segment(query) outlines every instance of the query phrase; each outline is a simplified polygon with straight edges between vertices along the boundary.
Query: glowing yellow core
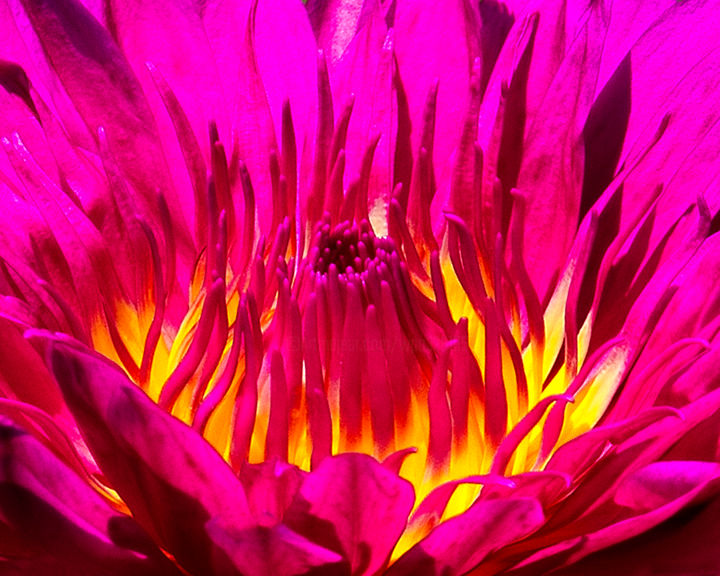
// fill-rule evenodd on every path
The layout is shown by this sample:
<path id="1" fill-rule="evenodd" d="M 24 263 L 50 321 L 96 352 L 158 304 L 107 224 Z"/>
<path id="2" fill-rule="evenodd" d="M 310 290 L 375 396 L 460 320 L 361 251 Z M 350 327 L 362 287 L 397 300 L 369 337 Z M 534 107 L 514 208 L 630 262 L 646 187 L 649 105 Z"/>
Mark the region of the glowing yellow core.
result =
<path id="1" fill-rule="evenodd" d="M 474 393 L 469 395 L 466 437 L 452 442 L 451 453 L 441 467 L 428 464 L 429 443 L 432 434 L 428 403 L 430 376 L 420 372 L 413 375 L 420 381 L 411 384 L 412 393 L 405 424 L 396 421 L 394 439 L 390 446 L 379 446 L 373 429 L 371 408 L 364 404 L 361 435 L 350 438 L 340 424 L 339 381 L 327 382 L 327 394 L 332 424 L 332 454 L 350 451 L 366 453 L 381 460 L 400 450 L 415 449 L 402 462 L 399 474 L 412 483 L 416 493 L 416 505 L 442 483 L 490 473 L 498 446 L 486 436 L 484 401 Z M 523 346 L 518 309 L 507 311 L 509 330 L 522 356 L 522 365 L 527 383 L 527 393 L 519 390 L 509 347 L 505 341 L 501 341 L 501 369 L 507 403 L 507 424 L 505 432 L 509 433 L 543 398 L 566 393 L 586 359 L 591 327 L 588 319 L 577 334 L 577 367 L 571 371 L 559 358 L 565 337 L 564 314 L 570 280 L 570 271 L 560 282 L 544 314 L 545 341 L 528 338 Z M 171 414 L 197 429 L 230 464 L 236 398 L 246 375 L 246 357 L 241 353 L 229 388 L 202 426 L 197 423 L 198 408 L 213 390 L 229 359 L 233 343 L 233 325 L 238 316 L 243 290 L 228 276 L 225 298 L 230 328 L 221 356 L 204 390 L 197 389 L 204 367 L 202 362 L 171 406 Z M 555 448 L 593 427 L 604 413 L 617 387 L 627 359 L 627 350 L 620 344 L 610 349 L 596 362 L 574 394 L 574 403 L 566 407 L 565 416 Z M 154 401 L 158 402 L 166 383 L 187 353 L 197 332 L 209 291 L 202 273 L 197 273 L 190 291 L 194 298 L 180 327 L 164 325 L 147 380 L 143 382 L 126 370 Z M 484 380 L 487 376 L 486 330 L 481 311 L 476 310 L 461 284 L 447 255 L 440 255 L 441 269 L 453 322 L 466 317 L 468 324 L 468 343 Z M 139 309 L 121 301 L 115 304 L 116 328 L 129 355 L 137 366 L 141 364 L 146 339 L 155 311 L 150 288 L 147 300 Z M 266 357 L 257 384 L 257 409 L 248 455 L 249 464 L 264 462 L 272 402 L 270 371 Z M 288 418 L 288 462 L 306 471 L 310 471 L 313 443 L 307 426 L 308 410 L 304 389 Z M 546 461 L 540 458 L 546 412 L 517 446 L 502 473 L 509 476 L 542 468 Z M 482 485 L 472 480 L 458 485 L 442 517 L 446 519 L 465 511 L 478 495 Z M 106 321 L 102 318 L 93 327 L 92 338 L 95 349 L 119 364 L 124 364 Z M 428 533 L 435 523 L 412 523 L 408 527 L 392 557 L 397 557 Z M 277 299 L 259 315 L 261 328 L 265 334 L 276 315 Z M 433 295 L 427 280 L 413 276 L 412 281 L 420 293 Z M 302 372 L 303 389 L 307 383 L 305 365 Z"/>

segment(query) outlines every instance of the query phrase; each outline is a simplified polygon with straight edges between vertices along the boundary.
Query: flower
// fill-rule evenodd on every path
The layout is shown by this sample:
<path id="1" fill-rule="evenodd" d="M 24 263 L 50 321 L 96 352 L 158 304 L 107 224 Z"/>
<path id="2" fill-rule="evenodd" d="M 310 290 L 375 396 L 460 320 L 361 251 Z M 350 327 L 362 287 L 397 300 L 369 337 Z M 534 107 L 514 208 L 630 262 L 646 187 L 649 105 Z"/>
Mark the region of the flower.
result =
<path id="1" fill-rule="evenodd" d="M 0 536 L 0 568 L 7 574 L 426 575 L 715 573 L 719 481 L 718 264 L 718 67 L 717 6 L 711 2 L 515 3 L 283 0 L 184 2 L 8 0 L 0 4 L 4 41 L 0 72 L 0 219 Z"/>

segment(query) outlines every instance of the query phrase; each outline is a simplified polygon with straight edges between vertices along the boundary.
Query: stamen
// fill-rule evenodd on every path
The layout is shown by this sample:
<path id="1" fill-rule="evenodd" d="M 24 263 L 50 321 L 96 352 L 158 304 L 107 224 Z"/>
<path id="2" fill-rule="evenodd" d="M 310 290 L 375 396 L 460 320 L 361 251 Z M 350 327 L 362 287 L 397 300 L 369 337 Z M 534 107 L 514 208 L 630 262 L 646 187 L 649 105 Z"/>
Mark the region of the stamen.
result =
<path id="1" fill-rule="evenodd" d="M 290 226 L 289 219 L 286 217 L 276 233 L 276 237 L 267 260 L 268 264 L 265 277 L 265 299 L 263 309 L 272 303 L 272 299 L 275 297 L 278 286 L 274 267 L 282 255 L 286 254 L 289 240 L 289 230 Z"/>
<path id="2" fill-rule="evenodd" d="M 467 356 L 465 354 L 467 343 L 467 327 L 466 322 L 464 326 L 458 324 L 456 332 L 460 338 L 465 338 L 464 342 L 456 339 L 450 355 L 452 371 L 451 384 L 449 388 L 449 397 L 452 420 L 452 428 L 453 446 L 457 454 L 466 447 L 469 430 L 469 417 L 470 385 L 468 378 Z"/>
<path id="3" fill-rule="evenodd" d="M 103 308 L 105 324 L 118 357 L 123 366 L 133 380 L 138 381 L 139 377 L 139 369 L 135 361 L 126 346 L 119 332 L 114 318 L 108 307 L 107 303 L 103 302 Z"/>
<path id="4" fill-rule="evenodd" d="M 451 414 L 447 396 L 447 373 L 451 348 L 454 343 L 450 341 L 440 352 L 434 368 L 428 395 L 429 431 L 426 472 L 434 476 L 446 474 L 449 469 L 452 443 L 452 429 Z"/>
<path id="5" fill-rule="evenodd" d="M 580 246 L 576 259 L 565 308 L 565 367 L 569 378 L 573 378 L 577 374 L 578 360 L 578 346 L 577 307 L 582 283 L 589 260 L 592 247 L 598 226 L 598 217 L 597 212 L 593 210 L 590 214 L 590 218 L 585 233 L 579 236 Z"/>
<path id="6" fill-rule="evenodd" d="M 474 144 L 477 137 L 479 115 L 481 99 L 480 85 L 481 65 L 480 58 L 475 58 L 473 65 L 470 80 L 470 97 L 457 150 L 454 155 L 452 176 L 450 186 L 449 210 L 456 214 L 473 214 L 475 201 L 476 179 L 482 178 L 482 170 L 478 171 Z"/>
<path id="7" fill-rule="evenodd" d="M 221 289 L 217 301 L 212 329 L 211 336 L 206 349 L 200 376 L 197 383 L 194 388 L 190 406 L 190 413 L 193 418 L 206 391 L 212 377 L 222 357 L 227 340 L 229 327 L 226 300 L 225 284 L 222 278 L 219 278 Z"/>
<path id="8" fill-rule="evenodd" d="M 286 199 L 285 203 L 288 217 L 294 218 L 297 201 L 296 203 L 298 190 L 297 173 L 297 155 L 296 138 L 289 99 L 283 102 L 282 121 L 281 158 L 282 162 L 281 171 L 286 183 Z M 296 250 L 299 250 L 300 245 L 298 242 Z"/>
<path id="9" fill-rule="evenodd" d="M 215 190 L 217 195 L 216 200 L 219 210 L 227 214 L 228 237 L 232 238 L 235 234 L 235 213 L 234 204 L 231 187 L 231 182 L 228 170 L 228 164 L 225 149 L 218 136 L 217 127 L 213 121 L 210 125 L 211 155 L 211 162 L 213 179 L 215 183 Z"/>
<path id="10" fill-rule="evenodd" d="M 335 163 L 331 170 L 325 198 L 324 212 L 331 215 L 331 222 L 334 223 L 340 211 L 343 199 L 343 179 L 345 167 L 345 151 L 341 149 L 338 153 Z"/>
<path id="11" fill-rule="evenodd" d="M 362 430 L 362 369 L 361 355 L 363 340 L 362 336 L 365 332 L 363 311 L 359 292 L 354 282 L 342 281 L 346 298 L 346 310 L 341 343 L 343 348 L 340 352 L 341 362 L 341 386 L 339 392 L 339 407 L 340 427 L 342 434 L 341 439 L 341 451 L 351 451 L 360 445 Z"/>
<path id="12" fill-rule="evenodd" d="M 419 151 L 417 160 L 413 168 L 408 199 L 407 222 L 415 243 L 416 247 L 426 247 L 431 251 L 437 250 L 438 246 L 432 230 L 430 210 L 435 191 L 433 186 L 432 165 L 431 153 L 423 146 Z"/>
<path id="13" fill-rule="evenodd" d="M 493 474 L 504 475 L 511 458 L 513 454 L 521 442 L 540 421 L 543 416 L 552 403 L 559 402 L 569 403 L 574 401 L 574 397 L 567 395 L 554 395 L 542 399 L 517 423 L 501 443 L 496 452 L 493 461 L 490 473 Z"/>
<path id="14" fill-rule="evenodd" d="M 543 377 L 543 362 L 545 343 L 545 325 L 540 302 L 524 263 L 523 254 L 523 239 L 525 208 L 525 198 L 518 190 L 513 190 L 513 208 L 510 227 L 511 251 L 510 266 L 514 273 L 522 295 L 527 316 L 528 328 L 532 349 L 533 381 L 535 390 L 541 390 Z"/>
<path id="15" fill-rule="evenodd" d="M 307 226 L 312 227 L 321 218 L 326 188 L 330 147 L 333 133 L 334 119 L 333 105 L 326 60 L 323 53 L 319 50 L 317 62 L 318 86 L 318 113 L 315 155 L 313 163 L 313 172 L 311 186 L 305 209 Z"/>
<path id="16" fill-rule="evenodd" d="M 400 242 L 410 269 L 419 279 L 424 280 L 428 279 L 427 273 L 418 254 L 416 245 L 413 241 L 404 216 L 402 213 L 399 203 L 395 197 L 390 201 L 390 208 L 389 212 L 390 218 L 390 230 L 395 229 L 399 236 Z M 438 254 L 435 250 L 433 253 Z"/>
<path id="17" fill-rule="evenodd" d="M 305 364 L 306 386 L 306 399 L 308 407 L 308 419 L 309 429 L 312 445 L 311 468 L 314 469 L 323 459 L 331 454 L 332 446 L 332 427 L 331 416 L 324 388 L 324 381 L 320 356 L 319 344 L 316 295 L 311 295 L 305 310 L 303 340 L 303 348 Z"/>
<path id="18" fill-rule="evenodd" d="M 474 245 L 471 235 L 464 222 L 457 216 L 447 213 L 445 215 L 449 225 L 449 233 L 448 242 L 450 249 L 451 261 L 461 283 L 471 302 L 476 310 L 482 310 L 483 302 L 488 298 Z"/>
<path id="19" fill-rule="evenodd" d="M 163 236 L 165 243 L 165 249 L 164 260 L 166 264 L 164 285 L 166 289 L 166 293 L 164 297 L 166 301 L 166 307 L 170 291 L 176 280 L 176 260 L 177 256 L 175 235 L 173 231 L 169 209 L 166 200 L 162 195 L 158 194 L 157 199 L 157 204 Z"/>
<path id="20" fill-rule="evenodd" d="M 245 373 L 235 403 L 233 414 L 232 437 L 230 449 L 230 462 L 234 470 L 238 470 L 247 462 L 253 431 L 257 416 L 258 394 L 258 379 L 262 365 L 262 337 L 257 309 L 252 295 L 248 295 L 245 309 L 239 310 L 236 322 L 241 322 L 245 356 Z"/>
<path id="21" fill-rule="evenodd" d="M 361 222 L 369 219 L 368 207 L 369 205 L 369 186 L 372 166 L 374 155 L 382 134 L 376 134 L 370 141 L 363 155 L 360 172 L 358 179 L 358 187 L 355 216 L 356 221 Z"/>
<path id="22" fill-rule="evenodd" d="M 402 328 L 392 294 L 392 290 L 388 282 L 383 280 L 380 284 L 380 306 L 386 345 L 385 351 L 390 380 L 392 384 L 396 410 L 396 420 L 399 430 L 410 424 L 409 420 L 412 384 L 420 381 L 420 375 L 416 360 L 412 355 L 413 348 L 407 334 Z"/>
<path id="23" fill-rule="evenodd" d="M 152 321 L 145 341 L 139 374 L 139 383 L 146 388 L 149 382 L 153 359 L 161 334 L 165 311 L 165 302 L 166 294 L 161 261 L 157 241 L 149 226 L 141 220 L 137 219 L 146 237 L 151 252 L 153 275 L 153 294 L 154 312 Z"/>
<path id="24" fill-rule="evenodd" d="M 369 401 L 374 443 L 380 458 L 384 457 L 394 450 L 394 424 L 396 410 L 394 406 L 392 390 L 389 384 L 385 363 L 384 342 L 379 328 L 377 312 L 375 306 L 369 305 L 366 311 L 366 338 L 365 343 L 368 380 L 365 388 Z"/>
<path id="25" fill-rule="evenodd" d="M 242 342 L 242 323 L 239 317 L 235 319 L 232 335 L 232 345 L 223 371 L 220 377 L 215 383 L 212 389 L 202 401 L 195 414 L 193 421 L 193 427 L 203 435 L 209 419 L 215 409 L 226 395 L 236 375 Z M 242 301 L 238 308 L 238 317 L 246 305 Z"/>
<path id="26" fill-rule="evenodd" d="M 158 401 L 158 405 L 165 410 L 170 411 L 181 391 L 195 373 L 204 355 L 212 334 L 216 313 L 220 299 L 224 297 L 224 282 L 220 279 L 216 279 L 208 290 L 195 334 L 185 355 L 177 367 L 169 377 L 163 388 Z"/>
<path id="27" fill-rule="evenodd" d="M 245 271 L 251 261 L 255 240 L 255 195 L 249 173 L 245 164 L 241 161 L 239 164 L 239 171 L 243 194 L 243 223 L 242 236 L 240 237 L 239 250 L 234 251 L 239 254 L 239 261 L 233 263 L 233 270 Z"/>
<path id="28" fill-rule="evenodd" d="M 284 217 L 288 216 L 285 204 L 284 190 L 282 192 L 280 182 L 281 176 L 280 161 L 276 150 L 271 150 L 269 156 L 269 168 L 271 179 L 272 222 L 269 230 L 275 230 L 279 225 Z"/>
<path id="29" fill-rule="evenodd" d="M 485 433 L 493 446 L 499 446 L 507 431 L 508 407 L 505 387 L 503 382 L 501 344 L 500 333 L 496 316 L 496 311 L 491 302 L 486 300 L 483 309 L 483 317 L 485 321 L 485 374 L 486 396 Z"/>
<path id="30" fill-rule="evenodd" d="M 270 371 L 271 394 L 270 405 L 270 412 L 265 450 L 265 460 L 277 459 L 283 462 L 287 461 L 288 453 L 289 411 L 287 393 L 287 385 L 282 354 L 275 348 L 270 353 L 271 366 Z"/>

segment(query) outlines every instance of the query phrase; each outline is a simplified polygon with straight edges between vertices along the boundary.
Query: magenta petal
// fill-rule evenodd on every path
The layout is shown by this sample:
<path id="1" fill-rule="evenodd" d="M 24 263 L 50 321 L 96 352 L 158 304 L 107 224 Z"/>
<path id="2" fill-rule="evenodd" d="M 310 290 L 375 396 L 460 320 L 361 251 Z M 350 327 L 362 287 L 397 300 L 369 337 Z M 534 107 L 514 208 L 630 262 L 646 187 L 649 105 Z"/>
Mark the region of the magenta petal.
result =
<path id="1" fill-rule="evenodd" d="M 22 332 L 17 325 L 0 316 L 0 349 L 4 351 L 0 359 L 0 392 L 4 398 L 16 399 L 33 405 L 56 417 L 66 412 L 60 392 L 57 386 L 39 354 L 28 343 L 22 336 Z M 28 382 L 32 382 L 32 386 L 24 385 Z"/>
<path id="2" fill-rule="evenodd" d="M 214 545 L 205 531 L 205 525 L 211 517 L 230 514 L 241 529 L 250 523 L 248 506 L 242 486 L 229 467 L 209 444 L 190 428 L 160 409 L 116 367 L 105 360 L 68 342 L 51 341 L 49 355 L 50 363 L 70 409 L 77 421 L 96 460 L 114 489 L 119 493 L 139 523 L 146 529 L 189 570 L 207 574 Z"/>
<path id="3" fill-rule="evenodd" d="M 715 212 L 719 206 L 718 189 L 713 183 L 719 173 L 714 153 L 720 139 L 720 130 L 715 95 L 718 41 L 715 27 L 708 21 L 718 8 L 713 3 L 694 6 L 675 4 L 633 46 L 630 59 L 632 78 L 630 112 L 621 159 L 623 178 L 622 206 L 619 212 L 620 236 L 624 236 L 654 200 L 659 198 L 657 205 L 657 219 L 647 246 L 649 251 L 655 248 L 671 226 L 696 200 L 698 195 L 705 195 L 711 211 Z M 690 42 L 679 41 L 690 27 L 694 31 Z"/>
<path id="4" fill-rule="evenodd" d="M 348 46 L 355 36 L 368 6 L 379 6 L 379 0 L 373 0 L 369 2 L 365 0 L 308 0 L 306 6 L 313 31 L 317 39 L 318 46 L 327 56 L 331 65 L 341 58 Z"/>
<path id="5" fill-rule="evenodd" d="M 210 119 L 216 121 L 223 130 L 227 128 L 226 109 L 222 100 L 222 87 L 202 22 L 200 8 L 192 3 L 158 0 L 109 2 L 107 8 L 114 36 L 148 95 L 153 94 L 151 79 L 147 73 L 146 62 L 152 63 L 168 82 L 186 113 L 198 140 L 209 157 L 207 132 Z M 229 131 L 221 133 L 223 140 L 228 141 Z"/>
<path id="6" fill-rule="evenodd" d="M 647 511 L 661 507 L 674 500 L 684 497 L 691 491 L 696 491 L 712 480 L 720 478 L 720 464 L 712 462 L 660 461 L 648 465 L 634 473 L 620 484 L 614 498 L 616 503 L 639 511 Z"/>
<path id="7" fill-rule="evenodd" d="M 673 362 L 666 361 L 657 368 L 661 375 L 658 384 L 673 382 L 675 373 L 680 377 L 680 381 L 672 385 L 678 401 L 694 400 L 716 386 L 717 379 L 711 377 L 717 365 L 712 359 L 716 356 L 715 348 L 708 350 L 710 343 L 705 341 L 702 337 L 715 337 L 718 300 L 715 288 L 720 280 L 719 254 L 720 236 L 715 235 L 707 240 L 690 259 L 682 271 L 682 281 L 674 280 L 677 288 L 649 338 L 631 373 L 625 386 L 628 392 L 635 392 L 632 396 L 625 393 L 618 403 L 618 408 L 625 407 L 626 411 L 640 402 L 655 402 L 662 391 L 666 396 L 660 397 L 666 402 L 672 395 L 669 389 L 664 390 L 647 382 L 648 372 L 672 345 L 677 350 L 670 358 Z M 709 354 L 711 358 L 701 371 L 698 357 Z M 685 349 L 681 355 L 678 347 L 679 342 L 685 342 Z M 627 320 L 635 320 L 634 314 Z M 638 315 L 639 324 L 643 316 Z"/>
<path id="8" fill-rule="evenodd" d="M 508 497 L 515 498 L 534 498 L 544 505 L 549 505 L 556 502 L 570 492 L 572 480 L 570 475 L 546 470 L 538 470 L 512 476 L 506 481 L 514 486 L 499 484 L 484 487 L 481 495 L 481 499 L 491 499 Z"/>
<path id="9" fill-rule="evenodd" d="M 630 576 L 645 576 L 649 574 L 661 574 L 665 576 L 703 576 L 720 573 L 720 557 L 717 550 L 717 543 L 720 538 L 720 525 L 717 521 L 720 510 L 720 498 L 715 497 L 710 503 L 670 519 L 657 527 L 626 542 L 596 552 L 567 568 L 552 572 L 560 576 L 603 576 L 614 573 Z"/>
<path id="10" fill-rule="evenodd" d="M 0 133 L 6 136 L 15 132 L 19 133 L 23 141 L 33 152 L 36 160 L 48 174 L 55 176 L 57 171 L 51 148 L 47 144 L 40 121 L 40 116 L 31 96 L 31 84 L 25 71 L 17 64 L 0 59 L 0 108 L 4 111 L 0 121 Z"/>
<path id="11" fill-rule="evenodd" d="M 479 50 L 477 34 L 478 16 L 467 1 L 451 0 L 446 2 L 398 2 L 395 14 L 395 46 L 399 76 L 406 96 L 410 121 L 413 127 L 411 137 L 411 148 L 413 156 L 419 150 L 423 112 L 427 95 L 434 82 L 438 80 L 437 114 L 433 151 L 433 157 L 439 189 L 444 191 L 450 176 L 451 156 L 458 144 L 470 92 L 469 87 L 471 66 Z"/>
<path id="12" fill-rule="evenodd" d="M 696 5 L 674 4 L 659 16 L 632 48 L 632 74 L 633 78 L 632 109 L 627 134 L 625 153 L 631 152 L 638 139 L 649 137 L 656 127 L 653 117 L 668 112 L 680 94 L 679 87 L 699 72 L 708 72 L 708 79 L 716 75 L 716 53 L 720 39 L 716 33 L 717 29 L 712 21 L 718 6 L 711 2 L 704 2 Z M 713 96 L 709 94 L 706 100 L 701 96 L 691 101 L 683 101 L 679 109 L 699 122 L 702 117 L 699 110 L 716 110 Z M 686 154 L 690 151 L 684 146 L 677 150 L 666 150 L 667 154 Z M 685 36 L 689 28 L 694 32 L 690 37 Z M 682 137 L 688 138 L 692 135 L 686 131 Z"/>
<path id="13" fill-rule="evenodd" d="M 342 554 L 351 565 L 353 575 L 374 574 L 384 567 L 394 546 L 405 528 L 414 500 L 413 487 L 370 457 L 362 454 L 348 453 L 324 459 L 306 478 L 295 500 L 286 513 L 286 523 L 296 532 L 321 545 Z"/>
<path id="14" fill-rule="evenodd" d="M 655 462 L 637 471 L 620 485 L 616 494 L 616 502 L 635 510 L 639 515 L 618 521 L 596 531 L 547 547 L 525 561 L 517 574 L 535 574 L 554 565 L 573 564 L 599 550 L 609 548 L 605 556 L 606 560 L 612 559 L 612 545 L 627 541 L 631 547 L 633 538 L 646 533 L 666 521 L 665 529 L 671 531 L 675 528 L 682 534 L 682 520 L 673 527 L 673 522 L 668 520 L 685 508 L 701 504 L 711 497 L 716 499 L 720 489 L 720 464 L 704 462 Z M 676 553 L 684 555 L 685 549 L 679 548 Z"/>
<path id="15" fill-rule="evenodd" d="M 464 485 L 483 484 L 483 496 L 488 489 L 496 487 L 510 491 L 514 490 L 515 486 L 514 482 L 502 476 L 492 475 L 484 475 L 465 478 L 444 483 L 434 489 L 424 498 L 413 512 L 408 525 L 409 530 L 414 531 L 419 534 L 426 534 L 440 522 L 450 500 L 458 487 Z"/>
<path id="16" fill-rule="evenodd" d="M 368 189 L 361 192 L 363 200 L 367 194 L 367 207 L 374 226 L 383 225 L 388 213 L 388 205 L 395 180 L 392 168 L 396 146 L 397 128 L 394 121 L 397 111 L 394 63 L 395 59 L 393 33 L 388 31 L 379 1 L 365 2 L 359 29 L 331 71 L 335 101 L 341 105 L 351 98 L 355 98 L 346 141 L 346 186 L 361 179 L 366 150 L 370 148 L 376 137 L 380 138 L 375 147 L 368 181 L 361 184 Z"/>
<path id="17" fill-rule="evenodd" d="M 132 519 L 113 510 L 85 480 L 79 477 L 36 440 L 19 428 L 2 419 L 0 423 L 0 452 L 2 464 L 0 472 L 0 532 L 5 536 L 0 546 L 0 556 L 11 557 L 30 574 L 50 573 L 40 571 L 45 555 L 57 561 L 56 570 L 72 570 L 76 573 L 157 575 L 179 574 L 142 529 Z M 12 535 L 20 538 L 14 544 Z"/>
<path id="18" fill-rule="evenodd" d="M 299 153 L 308 140 L 312 140 L 311 123 L 316 114 L 317 96 L 313 88 L 317 79 L 316 62 L 316 45 L 305 8 L 300 3 L 293 0 L 264 0 L 258 2 L 255 18 L 254 34 L 255 54 L 258 69 L 268 100 L 269 109 L 275 124 L 277 141 L 281 142 L 281 130 L 282 108 L 285 101 L 290 102 L 294 131 Z"/>
<path id="19" fill-rule="evenodd" d="M 140 85 L 126 60 L 106 30 L 76 1 L 56 3 L 39 0 L 28 0 L 24 4 L 31 22 L 53 67 L 91 133 L 95 136 L 99 127 L 105 127 L 111 150 L 119 165 L 137 193 L 138 208 L 150 222 L 155 221 L 155 199 L 159 190 L 166 196 L 173 215 L 176 239 L 181 247 L 187 240 L 187 232 L 182 215 L 177 212 L 178 206 L 173 197 L 155 122 Z"/>
<path id="20" fill-rule="evenodd" d="M 258 464 L 244 465 L 239 475 L 246 492 L 250 510 L 259 524 L 270 526 L 277 524 L 281 521 L 286 510 L 291 503 L 303 481 L 304 473 L 296 467 L 281 461 L 274 459 Z"/>
<path id="21" fill-rule="evenodd" d="M 203 20 L 219 75 L 225 85 L 224 106 L 228 111 L 232 138 L 227 144 L 232 143 L 234 155 L 245 163 L 250 174 L 257 201 L 260 231 L 268 235 L 272 217 L 272 182 L 269 166 L 269 154 L 277 151 L 277 141 L 268 98 L 258 67 L 260 58 L 257 52 L 255 29 L 256 10 L 260 10 L 256 2 L 231 2 L 219 0 L 209 0 L 203 12 Z M 242 203 L 240 190 L 237 185 L 233 193 L 236 202 Z M 270 91 L 275 97 L 277 91 L 274 86 Z M 274 119 L 280 124 L 280 118 Z"/>
<path id="22" fill-rule="evenodd" d="M 439 576 L 449 574 L 462 574 L 472 569 L 484 559 L 488 554 L 524 538 L 542 526 L 545 519 L 541 506 L 536 500 L 528 498 L 508 498 L 495 500 L 477 501 L 467 512 L 441 523 L 428 536 L 399 559 L 388 571 L 389 576 L 408 576 L 420 574 L 430 576 Z"/>
<path id="23" fill-rule="evenodd" d="M 516 182 L 507 181 L 511 175 L 505 175 L 503 183 L 505 187 L 515 186 L 527 195 L 525 241 L 525 263 L 541 301 L 548 301 L 576 233 L 581 200 L 583 177 L 583 150 L 579 143 L 582 128 L 593 101 L 595 83 L 602 53 L 601 32 L 604 26 L 598 9 L 591 9 L 591 14 L 574 39 L 542 101 L 542 114 L 535 118 L 528 118 L 522 162 Z M 553 246 L 553 250 L 547 251 L 546 246 Z"/>
<path id="24" fill-rule="evenodd" d="M 226 553 L 226 557 L 215 557 L 214 574 L 226 574 L 235 569 L 243 576 L 326 576 L 343 576 L 350 573 L 343 559 L 340 555 L 314 543 L 282 525 L 267 527 L 261 526 L 240 530 L 231 525 L 227 526 L 221 521 L 215 519 L 208 524 L 208 531 L 215 544 Z"/>

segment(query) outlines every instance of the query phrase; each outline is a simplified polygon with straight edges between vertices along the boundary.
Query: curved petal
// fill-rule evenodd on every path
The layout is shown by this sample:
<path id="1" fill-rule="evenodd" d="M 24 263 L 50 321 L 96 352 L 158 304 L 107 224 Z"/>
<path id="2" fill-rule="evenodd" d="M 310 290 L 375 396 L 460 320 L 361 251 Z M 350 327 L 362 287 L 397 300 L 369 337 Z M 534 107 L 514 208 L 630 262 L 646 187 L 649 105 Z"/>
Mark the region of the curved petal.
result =
<path id="1" fill-rule="evenodd" d="M 370 457 L 362 454 L 349 453 L 327 458 L 305 478 L 296 498 L 287 511 L 285 521 L 293 530 L 311 540 L 341 554 L 350 564 L 353 575 L 373 575 L 384 567 L 394 546 L 404 529 L 414 501 L 413 487 Z"/>
<path id="2" fill-rule="evenodd" d="M 478 501 L 466 512 L 444 522 L 435 528 L 428 536 L 399 559 L 388 571 L 388 576 L 399 576 L 419 574 L 440 576 L 446 574 L 462 574 L 472 569 L 490 554 L 527 536 L 542 526 L 545 518 L 542 508 L 534 498 L 506 498 L 496 500 Z"/>
<path id="3" fill-rule="evenodd" d="M 657 527 L 620 544 L 599 551 L 587 556 L 577 563 L 552 573 L 562 576 L 599 576 L 616 572 L 631 576 L 642 576 L 650 573 L 671 576 L 702 576 L 720 571 L 720 560 L 717 553 L 716 544 L 720 535 L 720 529 L 717 522 L 717 516 L 720 512 L 720 499 L 716 496 L 711 502 L 699 506 L 695 509 L 671 518 Z"/>
<path id="4" fill-rule="evenodd" d="M 67 403 L 87 441 L 88 445 L 109 483 L 121 496 L 139 523 L 147 530 L 188 569 L 206 573 L 211 563 L 214 546 L 206 531 L 206 524 L 210 518 L 221 515 L 232 516 L 227 520 L 242 528 L 251 523 L 246 499 L 242 486 L 229 467 L 208 443 L 190 428 L 160 409 L 116 367 L 105 360 L 67 341 L 51 340 L 47 342 L 49 362 Z"/>
<path id="5" fill-rule="evenodd" d="M 212 520 L 208 527 L 209 534 L 218 547 L 225 551 L 234 569 L 244 576 L 263 576 L 270 574 L 281 576 L 343 576 L 350 573 L 347 564 L 340 555 L 314 543 L 282 525 L 267 527 L 262 526 L 239 530 L 234 526 L 225 527 L 221 521 Z M 227 574 L 231 569 L 224 559 L 216 559 L 215 569 L 217 574 Z"/>
<path id="6" fill-rule="evenodd" d="M 421 144 L 422 119 L 427 95 L 434 83 L 438 80 L 437 115 L 433 151 L 433 160 L 440 190 L 446 189 L 451 167 L 451 156 L 458 144 L 470 90 L 470 74 L 473 62 L 479 53 L 479 43 L 477 35 L 479 28 L 479 20 L 477 12 L 467 0 L 454 0 L 446 2 L 426 4 L 405 0 L 397 2 L 394 21 L 395 33 L 395 47 L 399 75 L 406 98 L 411 129 L 411 151 L 414 156 Z"/>
<path id="7" fill-rule="evenodd" d="M 675 527 L 669 519 L 684 508 L 704 503 L 710 498 L 716 499 L 720 488 L 720 464 L 704 462 L 657 462 L 638 470 L 620 485 L 616 497 L 618 502 L 640 513 L 635 516 L 615 522 L 600 530 L 586 534 L 579 538 L 548 547 L 522 563 L 517 570 L 510 570 L 510 575 L 535 574 L 540 570 L 547 570 L 556 565 L 568 564 L 572 566 L 569 570 L 559 572 L 565 574 L 577 573 L 585 563 L 578 562 L 584 557 L 593 558 L 592 553 L 626 541 L 625 547 L 632 547 L 634 538 L 645 533 L 659 525 L 672 533 L 676 527 L 676 535 L 682 537 L 684 531 L 681 521 Z M 604 556 L 608 563 L 603 566 L 607 569 L 614 554 L 611 547 Z M 621 565 L 621 553 L 616 565 Z M 707 550 L 702 558 L 707 561 Z"/>
<path id="8" fill-rule="evenodd" d="M 60 461 L 46 448 L 21 429 L 3 418 L 0 422 L 0 498 L 0 532 L 9 531 L 0 546 L 0 555 L 11 558 L 25 569 L 36 569 L 42 566 L 44 560 L 58 562 L 56 569 L 75 570 L 79 573 L 100 573 L 119 576 L 130 573 L 146 575 L 175 575 L 180 574 L 133 519 L 117 512 L 90 486 Z M 13 537 L 18 538 L 17 545 L 13 545 Z"/>
<path id="9" fill-rule="evenodd" d="M 125 58 L 106 30 L 75 0 L 62 3 L 54 3 L 41 0 L 28 0 L 24 5 L 31 22 L 53 67 L 91 133 L 96 136 L 99 127 L 104 127 L 112 151 L 120 167 L 136 192 L 137 208 L 149 222 L 157 223 L 155 200 L 158 190 L 166 197 L 173 216 L 175 236 L 182 255 L 192 257 L 192 253 L 186 249 L 189 242 L 188 231 L 173 190 L 168 184 L 169 180 L 157 127 L 140 85 Z"/>

